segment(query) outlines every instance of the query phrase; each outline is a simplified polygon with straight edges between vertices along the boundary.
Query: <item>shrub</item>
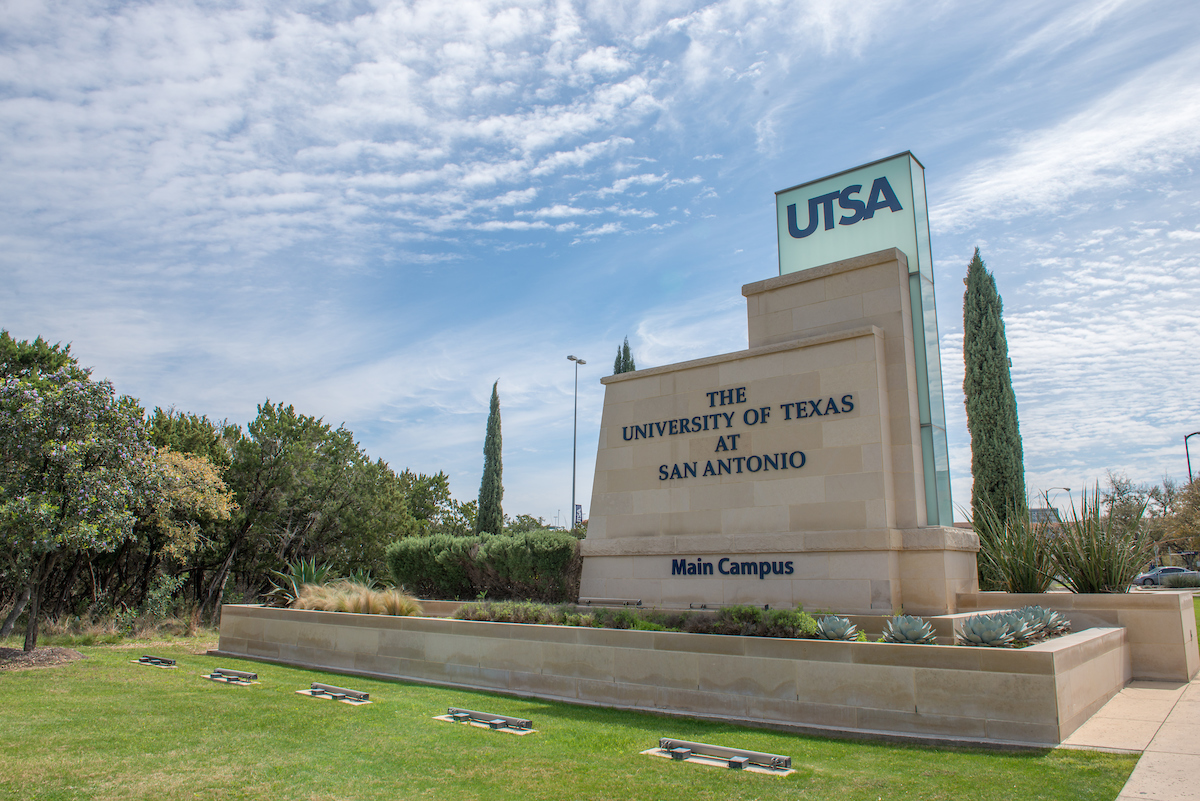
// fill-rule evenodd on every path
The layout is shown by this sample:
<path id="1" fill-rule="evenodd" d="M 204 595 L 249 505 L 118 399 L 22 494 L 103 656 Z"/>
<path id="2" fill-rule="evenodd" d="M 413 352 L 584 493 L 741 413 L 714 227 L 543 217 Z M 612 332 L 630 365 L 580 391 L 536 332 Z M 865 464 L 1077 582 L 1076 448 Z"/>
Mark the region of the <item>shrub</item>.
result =
<path id="1" fill-rule="evenodd" d="M 485 534 L 460 537 L 446 535 L 406 538 L 391 545 L 387 551 L 387 562 L 397 584 L 426 597 L 459 598 L 483 594 L 500 599 L 531 599 L 546 602 L 572 601 L 576 599 L 581 562 L 577 539 L 568 533 L 551 530 L 535 530 L 508 535 Z"/>
<path id="2" fill-rule="evenodd" d="M 1140 566 L 1148 561 L 1154 544 L 1141 532 L 1140 524 L 1145 508 L 1144 502 L 1126 519 L 1118 519 L 1112 515 L 1102 515 L 1100 491 L 1098 485 L 1092 493 L 1083 492 L 1080 511 L 1071 510 L 1071 519 L 1064 524 L 1059 535 L 1051 541 L 1060 581 L 1074 593 L 1128 593 L 1132 581 L 1140 571 Z"/>
<path id="3" fill-rule="evenodd" d="M 1186 575 L 1176 574 L 1165 577 L 1162 582 L 1163 586 L 1170 588 L 1200 588 L 1200 575 Z"/>

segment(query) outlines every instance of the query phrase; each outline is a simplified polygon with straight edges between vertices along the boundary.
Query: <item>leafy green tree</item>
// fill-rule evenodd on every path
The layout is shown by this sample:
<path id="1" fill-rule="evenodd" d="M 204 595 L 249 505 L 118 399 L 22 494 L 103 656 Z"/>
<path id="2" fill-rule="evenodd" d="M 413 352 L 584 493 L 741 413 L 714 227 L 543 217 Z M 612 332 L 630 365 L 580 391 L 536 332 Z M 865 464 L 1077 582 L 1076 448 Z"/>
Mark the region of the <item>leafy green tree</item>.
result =
<path id="1" fill-rule="evenodd" d="M 623 345 L 618 347 L 616 358 L 614 364 L 614 374 L 635 371 L 637 368 L 628 343 L 628 337 L 625 337 Z"/>
<path id="2" fill-rule="evenodd" d="M 964 302 L 964 345 L 965 376 L 963 388 L 966 399 L 967 422 L 972 444 L 972 520 L 981 520 L 985 506 L 994 511 L 1003 527 L 1010 515 L 1027 515 L 1026 507 L 1022 445 L 1019 429 L 1015 396 L 1012 388 L 1002 304 L 993 276 L 986 268 L 977 247 L 968 269 Z"/>
<path id="3" fill-rule="evenodd" d="M 94 382 L 68 365 L 48 374 L 42 372 L 38 378 L 9 376 L 0 385 L 0 528 L 4 550 L 25 566 L 29 607 L 24 650 L 35 649 L 44 590 L 61 558 L 83 551 L 109 552 L 134 536 L 136 501 L 150 481 L 152 454 L 146 435 L 143 412 L 132 398 L 116 396 L 110 382 Z"/>
<path id="4" fill-rule="evenodd" d="M 484 465 L 478 503 L 478 513 L 475 525 L 475 533 L 502 533 L 504 517 L 502 507 L 503 488 L 502 483 L 502 444 L 500 411 L 497 388 L 498 381 L 493 385 L 484 446 Z"/>
<path id="5" fill-rule="evenodd" d="M 230 448 L 224 435 L 229 426 L 215 424 L 205 416 L 179 412 L 173 408 L 166 411 L 156 407 L 149 423 L 151 443 L 158 448 L 168 448 L 175 452 L 200 456 L 222 471 L 228 468 L 232 459 Z"/>
<path id="6" fill-rule="evenodd" d="M 398 476 L 407 501 L 409 510 L 423 533 L 428 533 L 431 527 L 437 524 L 438 518 L 449 510 L 452 502 L 448 484 L 448 476 L 440 471 L 434 475 L 418 474 L 407 469 Z"/>
<path id="7" fill-rule="evenodd" d="M 70 355 L 70 344 L 64 347 L 60 344 L 50 345 L 39 336 L 32 342 L 14 340 L 7 330 L 0 329 L 0 378 L 15 376 L 34 378 L 43 374 L 50 374 L 64 368 L 71 370 L 80 378 L 89 372 L 79 367 L 76 359 Z"/>

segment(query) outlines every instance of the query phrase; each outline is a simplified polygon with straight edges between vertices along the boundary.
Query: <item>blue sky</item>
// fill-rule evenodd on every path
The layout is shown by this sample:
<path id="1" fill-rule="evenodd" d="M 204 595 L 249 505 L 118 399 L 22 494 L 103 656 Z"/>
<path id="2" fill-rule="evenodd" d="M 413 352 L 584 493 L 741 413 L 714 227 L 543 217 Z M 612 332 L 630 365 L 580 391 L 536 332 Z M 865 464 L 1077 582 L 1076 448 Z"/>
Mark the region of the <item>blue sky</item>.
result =
<path id="1" fill-rule="evenodd" d="M 232 2 L 8 2 L 0 11 L 0 324 L 18 337 L 68 342 L 82 362 L 143 402 L 246 423 L 266 397 L 352 429 L 366 451 L 399 469 L 446 470 L 457 498 L 477 495 L 489 388 L 499 378 L 504 432 L 505 511 L 552 517 L 570 507 L 573 354 L 589 360 L 579 375 L 579 497 L 587 510 L 605 376 L 625 335 L 643 368 L 747 347 L 742 284 L 777 275 L 774 191 L 908 149 L 926 165 L 955 504 L 970 504 L 970 454 L 961 394 L 961 278 L 978 245 L 1003 294 L 1030 488 L 1082 487 L 1114 469 L 1140 481 L 1187 477 L 1182 435 L 1200 428 L 1200 38 L 1200 7 L 1190 2 L 825 3 L 730 0 L 719 2 Z"/>

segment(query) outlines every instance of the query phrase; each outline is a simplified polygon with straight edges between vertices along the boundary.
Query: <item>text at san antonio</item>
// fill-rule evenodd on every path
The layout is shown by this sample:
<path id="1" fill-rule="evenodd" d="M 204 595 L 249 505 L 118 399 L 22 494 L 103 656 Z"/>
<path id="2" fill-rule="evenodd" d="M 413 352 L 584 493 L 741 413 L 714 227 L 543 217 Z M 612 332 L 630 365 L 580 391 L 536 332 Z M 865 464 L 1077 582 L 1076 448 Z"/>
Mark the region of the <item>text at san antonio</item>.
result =
<path id="1" fill-rule="evenodd" d="M 794 571 L 794 564 L 792 560 L 784 561 L 737 561 L 725 556 L 715 562 L 705 561 L 697 556 L 694 561 L 688 558 L 672 559 L 671 576 L 697 576 L 714 575 L 714 565 L 718 574 L 725 575 L 757 575 L 761 580 L 771 575 L 792 575 Z"/>
<path id="2" fill-rule="evenodd" d="M 658 474 L 659 481 L 776 470 L 801 469 L 808 459 L 802 450 L 762 454 L 734 455 L 708 460 L 701 470 L 698 461 L 659 465 Z M 621 427 L 624 442 L 733 428 L 738 418 L 738 411 L 719 412 L 682 418 L 677 418 Z M 779 404 L 783 417 L 782 423 L 850 413 L 854 410 L 853 394 L 844 394 L 839 400 L 834 397 L 810 399 Z M 748 403 L 745 386 L 705 393 L 711 407 Z M 742 424 L 748 427 L 766 425 L 771 417 L 771 406 L 746 408 L 740 415 Z M 737 451 L 742 432 L 718 435 L 714 453 Z"/>

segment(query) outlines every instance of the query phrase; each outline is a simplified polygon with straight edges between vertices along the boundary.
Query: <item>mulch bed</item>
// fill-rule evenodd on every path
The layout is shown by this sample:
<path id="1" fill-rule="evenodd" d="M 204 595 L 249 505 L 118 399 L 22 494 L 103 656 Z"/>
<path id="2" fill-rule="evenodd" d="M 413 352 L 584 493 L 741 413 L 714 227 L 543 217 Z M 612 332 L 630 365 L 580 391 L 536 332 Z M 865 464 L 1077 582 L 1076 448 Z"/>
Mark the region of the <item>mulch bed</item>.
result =
<path id="1" fill-rule="evenodd" d="M 28 653 L 20 649 L 0 648 L 0 671 L 20 670 L 52 667 L 85 658 L 79 651 L 64 647 L 42 647 Z"/>

